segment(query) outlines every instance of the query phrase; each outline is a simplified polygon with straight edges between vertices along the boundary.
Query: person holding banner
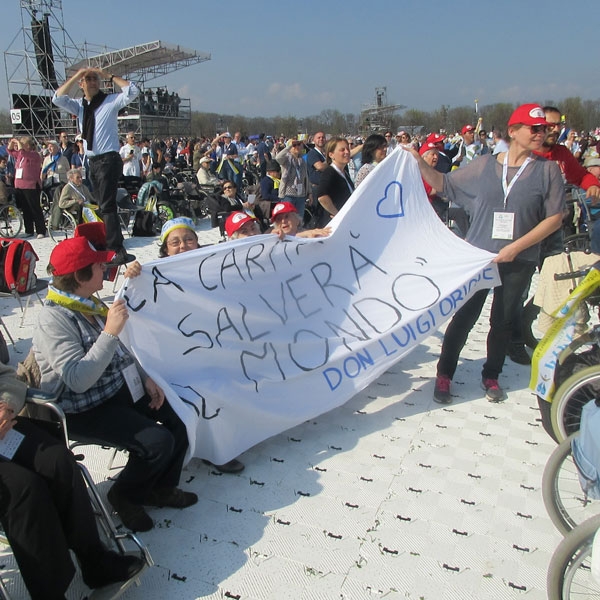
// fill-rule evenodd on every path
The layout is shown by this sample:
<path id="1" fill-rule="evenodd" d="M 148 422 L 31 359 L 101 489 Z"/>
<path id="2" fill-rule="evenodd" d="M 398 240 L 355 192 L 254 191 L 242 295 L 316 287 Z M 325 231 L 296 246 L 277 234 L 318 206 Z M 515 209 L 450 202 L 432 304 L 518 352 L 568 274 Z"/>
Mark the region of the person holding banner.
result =
<path id="1" fill-rule="evenodd" d="M 517 108 L 510 117 L 508 124 L 510 143 L 508 151 L 497 155 L 486 155 L 460 169 L 447 174 L 440 173 L 425 162 L 413 148 L 406 148 L 417 160 L 422 177 L 451 201 L 465 208 L 471 217 L 471 224 L 465 240 L 477 247 L 497 253 L 494 259 L 498 266 L 501 285 L 495 288 L 490 317 L 490 328 L 487 339 L 487 359 L 483 366 L 481 384 L 488 400 L 495 402 L 504 401 L 505 395 L 498 382 L 511 334 L 512 320 L 523 291 L 528 284 L 538 261 L 540 241 L 561 227 L 565 198 L 562 176 L 557 165 L 534 154 L 541 148 L 548 124 L 542 108 L 535 104 L 526 104 Z M 444 404 L 451 403 L 450 384 L 455 372 L 460 354 L 471 330 L 478 319 L 489 292 L 484 289 L 476 293 L 457 311 L 446 330 L 437 369 L 434 401 Z"/>
<path id="2" fill-rule="evenodd" d="M 106 263 L 111 263 L 115 251 L 97 251 L 85 236 L 63 240 L 52 250 L 48 272 L 54 278 L 39 316 L 33 340 L 35 358 L 40 368 L 42 389 L 53 390 L 63 382 L 65 386 L 59 401 L 68 418 L 69 432 L 76 440 L 128 449 L 129 459 L 108 493 L 108 499 L 126 527 L 134 531 L 147 531 L 154 525 L 144 506 L 184 508 L 196 504 L 197 494 L 181 490 L 178 485 L 188 445 L 186 427 L 165 398 L 164 392 L 143 370 L 119 339 L 128 317 L 128 309 L 125 300 L 116 300 L 109 309 L 94 296 L 102 288 Z"/>
<path id="3" fill-rule="evenodd" d="M 317 238 L 329 236 L 332 228 L 301 230 L 302 220 L 295 206 L 289 202 L 279 202 L 274 206 L 271 217 L 272 227 L 272 233 L 276 234 L 283 240 L 287 236 L 293 236 L 305 238 Z"/>

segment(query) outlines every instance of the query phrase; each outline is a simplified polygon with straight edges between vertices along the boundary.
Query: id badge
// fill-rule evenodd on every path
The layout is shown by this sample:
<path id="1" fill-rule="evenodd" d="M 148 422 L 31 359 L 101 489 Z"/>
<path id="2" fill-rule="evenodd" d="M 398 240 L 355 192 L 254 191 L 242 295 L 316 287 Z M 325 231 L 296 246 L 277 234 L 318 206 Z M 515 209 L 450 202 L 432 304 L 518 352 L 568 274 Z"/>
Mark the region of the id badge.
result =
<path id="1" fill-rule="evenodd" d="M 59 174 L 55 173 L 54 173 L 52 177 L 54 183 L 56 184 L 60 183 L 60 179 Z"/>
<path id="2" fill-rule="evenodd" d="M 513 240 L 514 224 L 514 213 L 500 212 L 495 212 L 494 215 L 493 222 L 492 239 L 509 240 Z"/>
<path id="3" fill-rule="evenodd" d="M 22 179 L 23 177 L 23 168 L 17 168 L 15 172 L 15 178 L 18 179 Z"/>
<path id="4" fill-rule="evenodd" d="M 135 364 L 131 364 L 122 371 L 124 377 L 130 393 L 135 404 L 139 400 L 145 395 L 145 391 L 139 373 Z"/>
<path id="5" fill-rule="evenodd" d="M 302 183 L 298 183 L 296 186 L 296 191 L 298 196 L 302 196 L 304 194 L 303 185 Z"/>

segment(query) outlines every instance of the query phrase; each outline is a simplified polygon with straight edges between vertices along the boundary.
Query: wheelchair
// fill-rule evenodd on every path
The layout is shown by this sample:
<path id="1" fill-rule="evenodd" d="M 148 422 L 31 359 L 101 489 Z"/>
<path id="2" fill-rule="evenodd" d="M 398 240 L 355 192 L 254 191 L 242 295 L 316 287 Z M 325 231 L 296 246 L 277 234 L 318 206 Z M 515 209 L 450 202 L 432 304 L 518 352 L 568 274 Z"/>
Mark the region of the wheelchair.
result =
<path id="1" fill-rule="evenodd" d="M 96 517 L 100 538 L 106 547 L 122 554 L 133 551 L 143 560 L 145 567 L 132 579 L 95 590 L 87 597 L 91 598 L 100 597 L 104 600 L 115 599 L 119 597 L 134 583 L 139 584 L 139 578 L 145 569 L 155 564 L 147 547 L 134 532 L 122 532 L 117 529 L 102 497 L 90 473 L 82 461 L 84 457 L 82 454 L 75 454 L 75 458 L 79 467 L 88 491 L 93 511 Z M 67 446 L 72 450 L 81 444 L 69 442 L 67 419 L 64 412 L 58 403 L 62 390 L 62 386 L 54 392 L 50 394 L 34 388 L 28 389 L 25 407 L 26 416 L 31 419 L 38 425 L 64 439 Z M 13 577 L 5 575 L 5 580 L 0 576 L 0 600 L 11 600 L 9 589 L 17 584 Z M 3 531 L 0 530 L 0 543 L 9 547 L 9 543 Z"/>

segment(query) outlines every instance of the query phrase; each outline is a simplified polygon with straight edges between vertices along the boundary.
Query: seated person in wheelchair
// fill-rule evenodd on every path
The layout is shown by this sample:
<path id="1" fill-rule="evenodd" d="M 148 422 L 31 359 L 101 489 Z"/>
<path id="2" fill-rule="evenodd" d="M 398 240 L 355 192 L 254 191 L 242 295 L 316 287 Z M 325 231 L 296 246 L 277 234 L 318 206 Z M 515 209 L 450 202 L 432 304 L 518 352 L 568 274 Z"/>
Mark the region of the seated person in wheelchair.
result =
<path id="1" fill-rule="evenodd" d="M 210 171 L 211 161 L 210 157 L 205 156 L 200 159 L 199 164 L 199 168 L 197 172 L 196 177 L 198 181 L 201 186 L 211 186 L 216 189 L 221 187 L 221 180 L 213 173 Z"/>
<path id="2" fill-rule="evenodd" d="M 140 557 L 119 554 L 106 549 L 100 540 L 92 507 L 84 480 L 73 455 L 62 440 L 39 427 L 28 418 L 15 416 L 24 406 L 27 388 L 25 383 L 17 379 L 12 367 L 0 365 L 0 439 L 4 439 L 11 429 L 25 435 L 12 458 L 2 457 L 0 461 L 0 519 L 27 588 L 32 599 L 54 600 L 63 599 L 75 572 L 69 549 L 73 550 L 78 560 L 85 583 L 92 589 L 130 579 L 142 569 L 144 563 Z"/>
<path id="3" fill-rule="evenodd" d="M 78 223 L 82 223 L 82 211 L 84 204 L 90 204 L 96 206 L 94 197 L 88 188 L 84 185 L 81 170 L 78 168 L 74 168 L 67 171 L 68 182 L 62 189 L 59 200 L 59 209 L 66 210 L 72 214 Z"/>
<path id="4" fill-rule="evenodd" d="M 70 162 L 60 152 L 60 147 L 57 141 L 53 140 L 46 143 L 49 153 L 45 158 L 42 164 L 42 176 L 43 188 L 47 189 L 61 183 L 66 184 L 68 180 L 67 173 L 70 168 Z"/>
<path id="5" fill-rule="evenodd" d="M 284 201 L 276 204 L 273 208 L 271 219 L 272 227 L 271 232 L 279 236 L 282 240 L 287 236 L 293 236 L 307 238 L 315 238 L 326 237 L 331 234 L 331 227 L 326 227 L 322 229 L 317 229 L 301 230 L 302 220 L 295 206 L 290 202 Z"/>
<path id="6" fill-rule="evenodd" d="M 129 456 L 127 463 L 108 493 L 108 499 L 126 527 L 135 531 L 146 531 L 154 526 L 143 505 L 185 508 L 198 502 L 196 494 L 178 489 L 178 485 L 188 445 L 185 426 L 165 399 L 163 390 L 143 371 L 118 337 L 127 321 L 128 311 L 125 300 L 118 300 L 109 309 L 93 295 L 102 289 L 105 266 L 115 256 L 113 251 L 97 251 L 85 236 L 63 240 L 52 250 L 48 272 L 53 278 L 33 338 L 34 355 L 40 368 L 42 390 L 53 390 L 62 382 L 65 386 L 59 401 L 68 418 L 70 435 L 77 441 L 107 445 L 128 450 Z"/>

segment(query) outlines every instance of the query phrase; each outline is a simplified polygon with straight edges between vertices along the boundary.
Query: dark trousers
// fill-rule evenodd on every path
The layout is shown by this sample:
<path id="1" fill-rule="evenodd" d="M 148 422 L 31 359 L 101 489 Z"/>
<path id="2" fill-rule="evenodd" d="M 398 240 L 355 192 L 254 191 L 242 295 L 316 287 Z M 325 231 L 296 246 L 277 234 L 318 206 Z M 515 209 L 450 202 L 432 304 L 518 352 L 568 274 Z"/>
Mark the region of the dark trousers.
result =
<path id="1" fill-rule="evenodd" d="M 45 235 L 46 233 L 46 227 L 42 209 L 40 203 L 40 188 L 34 189 L 21 189 L 17 190 L 17 199 L 18 205 L 22 212 L 26 234 L 33 234 L 35 224 L 35 233 Z"/>
<path id="2" fill-rule="evenodd" d="M 134 404 L 125 384 L 115 396 L 101 405 L 80 413 L 68 414 L 69 436 L 79 441 L 123 448 L 129 451 L 129 457 L 126 465 L 119 475 L 116 484 L 119 492 L 133 503 L 141 504 L 152 489 L 174 487 L 178 485 L 188 443 L 186 428 L 166 400 L 158 411 L 148 408 L 149 397 L 145 396 Z"/>
<path id="3" fill-rule="evenodd" d="M 122 160 L 118 152 L 109 152 L 89 158 L 90 169 L 90 179 L 92 183 L 95 198 L 99 206 L 100 212 L 106 228 L 107 248 L 117 250 L 123 246 L 123 237 L 121 231 L 121 226 L 117 212 L 117 199 L 118 182 L 122 175 Z"/>
<path id="4" fill-rule="evenodd" d="M 0 460 L 0 518 L 26 586 L 33 600 L 62 598 L 76 571 L 71 559 L 69 547 L 81 558 L 98 548 L 100 542 L 87 490 L 79 468 L 72 454 L 62 441 L 45 432 L 27 419 L 20 418 L 14 428 L 26 435 L 12 461 Z"/>
<path id="5" fill-rule="evenodd" d="M 513 262 L 498 264 L 501 282 L 500 286 L 494 288 L 490 319 L 490 328 L 487 338 L 487 359 L 483 366 L 482 373 L 483 378 L 497 379 L 502 370 L 508 343 L 511 337 L 512 323 L 523 292 L 529 283 L 535 267 L 534 263 Z M 488 290 L 480 290 L 458 310 L 447 327 L 443 342 L 441 355 L 437 367 L 437 374 L 445 375 L 452 379 L 454 375 L 461 352 L 473 327 L 477 321 L 487 298 Z"/>

